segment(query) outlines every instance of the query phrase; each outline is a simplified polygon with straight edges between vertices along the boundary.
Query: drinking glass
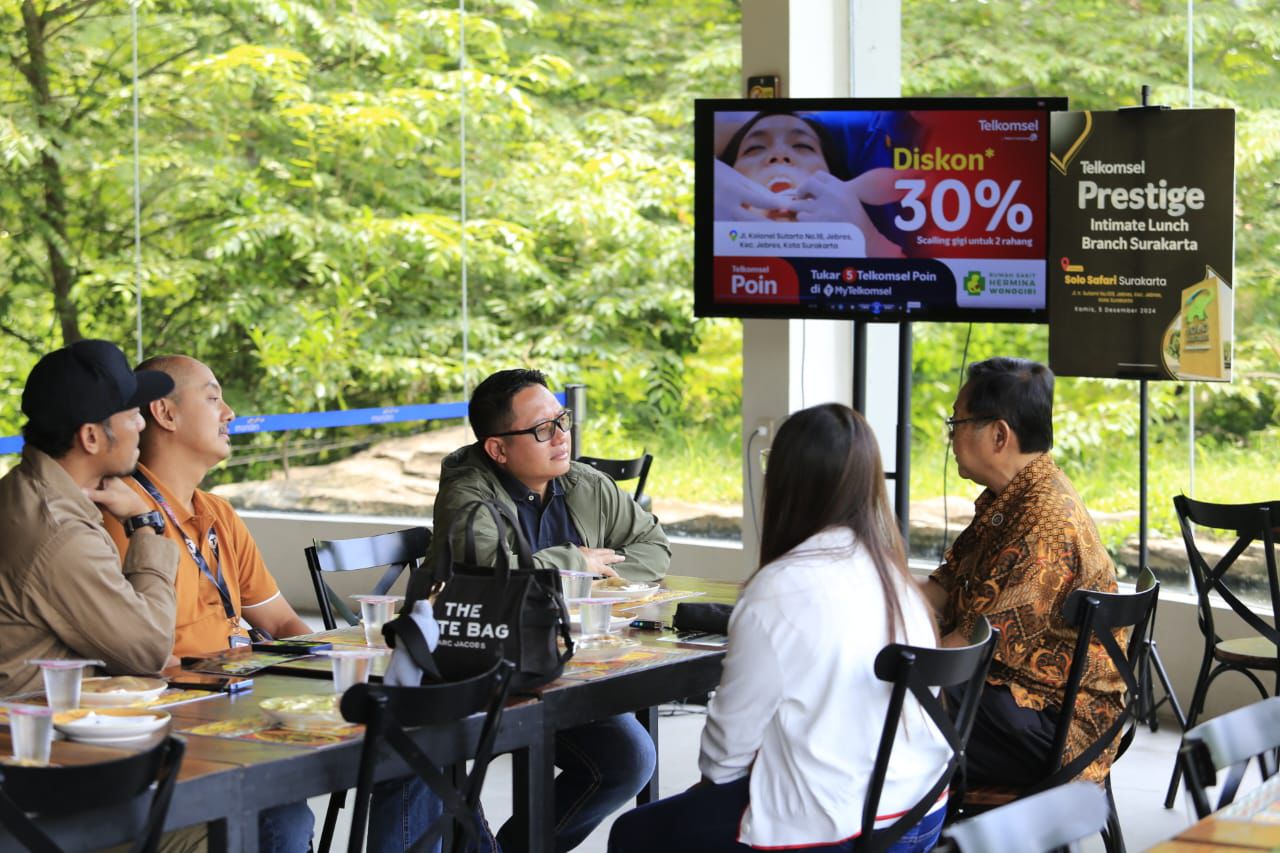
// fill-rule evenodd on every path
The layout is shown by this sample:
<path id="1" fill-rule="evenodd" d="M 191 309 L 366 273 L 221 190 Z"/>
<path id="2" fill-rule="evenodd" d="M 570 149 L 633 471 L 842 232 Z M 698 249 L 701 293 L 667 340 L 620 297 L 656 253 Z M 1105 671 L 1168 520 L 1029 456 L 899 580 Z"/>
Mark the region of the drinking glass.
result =
<path id="1" fill-rule="evenodd" d="M 47 705 L 55 711 L 73 710 L 79 708 L 80 700 L 82 672 L 85 666 L 104 665 L 101 660 L 28 660 L 27 664 L 36 665 L 41 669 L 44 682 Z"/>
<path id="2" fill-rule="evenodd" d="M 361 616 L 367 645 L 375 647 L 385 646 L 381 631 L 383 624 L 392 618 L 396 604 L 403 600 L 403 596 L 381 595 L 355 595 L 354 599 L 360 602 L 361 610 Z"/>
<path id="3" fill-rule="evenodd" d="M 613 599 L 583 599 L 576 602 L 580 612 L 581 634 L 582 638 L 605 636 L 611 633 L 612 606 L 617 602 Z"/>
<path id="4" fill-rule="evenodd" d="M 569 600 L 581 599 L 590 597 L 592 580 L 596 576 L 589 572 L 561 570 L 560 575 L 565 598 Z"/>
<path id="5" fill-rule="evenodd" d="M 388 649 L 337 649 L 317 652 L 332 658 L 334 691 L 340 695 L 355 684 L 367 682 L 372 666 L 372 660 L 390 653 Z"/>
<path id="6" fill-rule="evenodd" d="M 13 757 L 19 761 L 32 764 L 45 765 L 49 763 L 53 731 L 53 717 L 54 711 L 51 707 L 13 704 L 8 706 L 10 731 L 12 743 Z"/>

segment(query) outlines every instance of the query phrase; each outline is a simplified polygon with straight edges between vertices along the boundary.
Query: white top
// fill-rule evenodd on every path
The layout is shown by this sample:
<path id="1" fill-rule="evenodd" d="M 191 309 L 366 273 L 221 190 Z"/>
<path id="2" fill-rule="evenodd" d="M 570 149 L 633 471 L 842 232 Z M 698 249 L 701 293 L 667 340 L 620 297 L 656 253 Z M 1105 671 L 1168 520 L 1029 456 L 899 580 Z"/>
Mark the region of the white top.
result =
<path id="1" fill-rule="evenodd" d="M 702 774 L 718 784 L 750 774 L 750 803 L 740 822 L 738 842 L 768 848 L 837 843 L 859 834 L 863 804 L 890 697 L 890 685 L 874 677 L 874 658 L 890 640 L 882 590 L 874 564 L 847 528 L 828 528 L 761 569 L 745 589 L 730 619 L 728 648 L 721 682 L 710 704 L 698 761 Z M 879 808 L 878 828 L 888 825 L 929 791 L 950 754 L 944 739 L 908 692 Z M 906 630 L 895 641 L 931 647 L 937 643 L 925 600 L 902 580 L 899 590 Z"/>

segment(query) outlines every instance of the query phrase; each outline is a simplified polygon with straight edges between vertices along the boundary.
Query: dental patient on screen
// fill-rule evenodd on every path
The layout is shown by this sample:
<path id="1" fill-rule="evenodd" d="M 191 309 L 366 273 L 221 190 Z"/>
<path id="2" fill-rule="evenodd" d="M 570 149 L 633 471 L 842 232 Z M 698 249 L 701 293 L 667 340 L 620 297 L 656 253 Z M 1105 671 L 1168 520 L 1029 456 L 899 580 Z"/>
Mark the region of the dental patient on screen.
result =
<path id="1" fill-rule="evenodd" d="M 846 157 L 833 135 L 819 122 L 795 113 L 761 111 L 741 125 L 724 146 L 715 163 L 715 219 L 722 221 L 846 222 L 857 226 L 866 240 L 866 254 L 871 257 L 903 257 L 902 248 L 879 231 L 863 205 L 884 205 L 900 200 L 905 193 L 893 187 L 895 180 L 903 175 L 889 168 L 872 168 L 856 176 L 849 174 Z"/>

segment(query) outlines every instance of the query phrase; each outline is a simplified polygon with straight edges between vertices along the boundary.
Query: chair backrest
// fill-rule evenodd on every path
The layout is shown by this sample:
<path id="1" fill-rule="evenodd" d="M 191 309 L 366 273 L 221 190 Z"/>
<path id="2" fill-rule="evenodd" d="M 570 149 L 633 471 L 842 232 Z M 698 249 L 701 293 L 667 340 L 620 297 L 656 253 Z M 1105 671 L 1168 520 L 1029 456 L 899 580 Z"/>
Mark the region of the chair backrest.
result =
<path id="1" fill-rule="evenodd" d="M 644 489 L 653 459 L 653 455 L 642 451 L 642 455 L 633 459 L 606 459 L 580 455 L 575 461 L 584 463 L 606 474 L 616 481 L 638 480 L 633 497 L 636 502 L 644 506 Z"/>
<path id="2" fill-rule="evenodd" d="M 426 558 L 431 539 L 431 530 L 424 527 L 414 527 L 373 536 L 341 540 L 314 540 L 305 550 L 306 561 L 317 597 L 317 602 L 326 629 L 336 628 L 335 611 L 351 625 L 358 624 L 359 620 L 352 610 L 325 582 L 322 573 L 356 571 L 384 567 L 388 567 L 371 592 L 376 595 L 385 594 L 406 568 L 411 570 Z"/>
<path id="3" fill-rule="evenodd" d="M 479 800 L 515 666 L 504 659 L 487 672 L 466 680 L 411 687 L 357 684 L 344 693 L 340 707 L 345 719 L 367 726 L 358 771 L 355 807 L 351 821 L 350 853 L 361 853 L 380 742 L 386 742 L 441 801 L 445 809 L 414 849 L 430 850 L 452 820 L 463 830 L 454 834 L 454 850 L 463 850 L 468 839 L 479 844 Z M 458 721 L 481 711 L 486 712 L 475 747 L 468 759 L 474 764 L 459 787 L 405 731 L 407 727 L 437 725 Z"/>
<path id="4" fill-rule="evenodd" d="M 1232 572 L 1238 559 L 1254 541 L 1262 542 L 1273 617 L 1280 615 L 1280 584 L 1277 579 L 1276 536 L 1280 518 L 1280 501 L 1245 504 L 1215 504 L 1198 501 L 1180 495 L 1173 498 L 1198 598 L 1199 623 L 1209 650 L 1220 640 L 1216 632 L 1210 594 L 1215 593 L 1256 632 L 1280 647 L 1280 633 L 1257 614 L 1238 595 L 1247 584 L 1241 582 L 1240 571 Z M 1200 527 L 1234 533 L 1236 540 L 1228 551 L 1211 567 L 1198 545 L 1192 528 L 1193 524 Z"/>
<path id="5" fill-rule="evenodd" d="M 1147 637 L 1160 585 L 1148 567 L 1143 570 L 1133 593 L 1108 593 L 1079 589 L 1072 592 L 1064 603 L 1063 616 L 1068 625 L 1077 628 L 1078 634 L 1068 675 L 1046 776 L 1035 788 L 1045 790 L 1072 780 L 1087 768 L 1119 737 L 1120 741 L 1119 755 L 1124 752 L 1134 736 L 1141 697 L 1140 678 L 1146 677 L 1147 668 L 1144 664 L 1149 645 L 1141 641 Z M 1068 763 L 1062 762 L 1084 674 L 1088 667 L 1090 646 L 1095 641 L 1102 646 L 1124 683 L 1122 709 L 1109 729 Z M 1116 632 L 1131 629 L 1125 651 L 1117 640 Z"/>
<path id="6" fill-rule="evenodd" d="M 1202 818 L 1232 802 L 1251 759 L 1256 759 L 1262 778 L 1268 779 L 1277 772 L 1276 748 L 1280 748 L 1280 697 L 1271 697 L 1199 724 L 1184 734 L 1178 756 L 1197 815 Z M 1218 785 L 1217 772 L 1224 769 L 1228 771 L 1221 785 L 1217 804 L 1211 806 L 1205 789 Z"/>
<path id="7" fill-rule="evenodd" d="M 60 767 L 0 766 L 0 822 L 29 850 L 39 853 L 56 853 L 60 850 L 32 818 L 63 817 L 84 811 L 123 806 L 155 787 L 143 826 L 131 848 L 132 853 L 151 853 L 157 849 L 185 748 L 182 740 L 169 736 L 149 750 L 116 760 L 92 764 Z"/>
<path id="8" fill-rule="evenodd" d="M 969 819 L 953 824 L 944 831 L 944 836 L 959 853 L 983 853 L 987 851 L 1016 849 L 1032 851 L 1077 850 L 1079 841 L 1102 831 L 1108 821 L 1109 805 L 1103 788 L 1088 782 L 1071 782 L 1028 797 L 1022 798 Z"/>
<path id="9" fill-rule="evenodd" d="M 862 851 L 887 850 L 908 830 L 917 824 L 935 804 L 961 763 L 977 711 L 979 699 L 999 635 L 983 616 L 975 627 L 968 646 L 956 648 L 927 648 L 894 643 L 887 646 L 878 653 L 874 663 L 874 671 L 878 679 L 891 683 L 892 687 L 883 730 L 864 802 L 861 830 L 855 849 Z M 879 803 L 908 690 L 946 740 L 953 754 L 926 795 L 877 838 L 874 832 Z M 953 720 L 935 690 L 964 684 L 961 701 Z"/>

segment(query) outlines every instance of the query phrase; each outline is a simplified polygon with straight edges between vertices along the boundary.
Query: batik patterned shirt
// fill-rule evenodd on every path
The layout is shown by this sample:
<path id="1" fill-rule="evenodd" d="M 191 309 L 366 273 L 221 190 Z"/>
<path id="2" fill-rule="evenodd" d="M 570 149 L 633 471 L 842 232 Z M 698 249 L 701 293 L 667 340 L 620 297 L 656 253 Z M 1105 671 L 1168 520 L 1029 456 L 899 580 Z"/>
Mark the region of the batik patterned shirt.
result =
<path id="1" fill-rule="evenodd" d="M 942 620 L 943 633 L 956 631 L 967 637 L 980 614 L 1002 631 L 987 682 L 1008 687 L 1018 706 L 1040 711 L 1061 706 L 1078 631 L 1066 623 L 1061 613 L 1067 596 L 1077 588 L 1113 592 L 1117 589 L 1115 566 L 1100 541 L 1097 529 L 1067 477 L 1046 452 L 1024 467 L 1000 493 L 984 490 L 975 503 L 975 519 L 957 538 L 932 576 L 948 593 Z M 1124 682 L 1102 646 L 1095 638 L 1089 647 L 1089 660 L 1075 708 L 1063 759 L 1066 763 L 1106 732 L 1120 712 Z M 1101 783 L 1114 759 L 1115 744 L 1086 769 L 1081 777 Z"/>

